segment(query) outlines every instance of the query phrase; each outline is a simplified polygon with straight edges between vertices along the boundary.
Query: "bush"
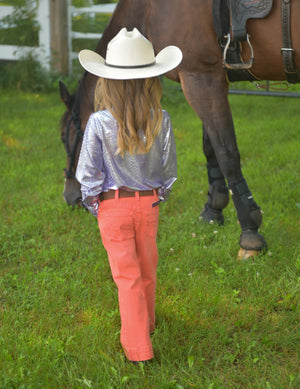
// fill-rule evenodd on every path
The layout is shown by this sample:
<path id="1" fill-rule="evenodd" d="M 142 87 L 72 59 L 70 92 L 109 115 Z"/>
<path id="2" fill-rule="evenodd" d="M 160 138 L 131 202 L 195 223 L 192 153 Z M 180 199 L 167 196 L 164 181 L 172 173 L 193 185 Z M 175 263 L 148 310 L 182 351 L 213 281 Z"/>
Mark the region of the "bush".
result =
<path id="1" fill-rule="evenodd" d="M 16 88 L 21 90 L 34 92 L 39 91 L 47 91 L 57 89 L 58 85 L 58 80 L 63 77 L 54 71 L 49 73 L 42 67 L 33 54 L 17 62 L 0 62 L 0 88 L 5 89 Z M 13 14 L 7 16 L 1 20 L 1 26 L 6 26 L 0 30 L 0 44 L 27 46 L 38 46 L 38 40 L 39 26 L 35 19 L 38 2 L 38 0 L 12 0 L 10 4 L 15 7 Z M 73 29 L 77 31 L 88 31 L 92 32 L 103 31 L 109 19 L 108 15 L 97 14 L 96 18 L 92 20 L 84 14 L 76 17 L 73 21 Z M 96 40 L 73 39 L 73 50 L 78 51 L 84 48 L 89 48 L 94 49 L 99 41 Z M 66 80 L 69 86 L 74 84 L 74 89 L 77 87 L 77 81 L 83 72 L 80 66 L 74 62 L 74 70 L 72 76 Z M 86 0 L 73 0 L 72 4 L 77 7 L 87 6 L 91 3 Z M 94 0 L 93 4 L 108 3 L 114 3 L 118 0 Z"/>
<path id="2" fill-rule="evenodd" d="M 0 63 L 0 89 L 18 89 L 24 91 L 34 92 L 49 91 L 53 91 L 58 89 L 58 81 L 63 78 L 59 73 L 53 71 L 51 72 L 46 71 L 36 59 L 31 55 L 19 61 L 12 63 Z M 75 89 L 77 85 L 77 81 L 70 76 L 67 81 L 63 80 L 69 84 L 75 83 L 73 87 Z"/>
<path id="3" fill-rule="evenodd" d="M 27 46 L 38 46 L 38 38 L 39 26 L 36 20 L 35 21 L 37 6 L 38 2 L 33 0 L 15 0 L 11 3 L 14 7 L 14 12 L 1 19 L 0 40 L 0 44 L 14 45 Z"/>

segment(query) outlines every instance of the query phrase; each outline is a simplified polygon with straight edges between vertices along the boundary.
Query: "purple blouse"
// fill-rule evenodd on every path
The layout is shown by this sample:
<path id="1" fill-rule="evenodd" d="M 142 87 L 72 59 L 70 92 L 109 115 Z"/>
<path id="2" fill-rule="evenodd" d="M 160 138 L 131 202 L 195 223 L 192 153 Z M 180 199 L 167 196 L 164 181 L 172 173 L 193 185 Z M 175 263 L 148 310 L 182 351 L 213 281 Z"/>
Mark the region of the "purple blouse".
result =
<path id="1" fill-rule="evenodd" d="M 175 141 L 171 122 L 169 114 L 163 110 L 163 119 L 161 129 L 148 153 L 131 155 L 126 151 L 123 157 L 116 153 L 117 149 L 117 139 L 118 125 L 116 120 L 108 110 L 92 113 L 86 127 L 76 172 L 76 177 L 81 185 L 82 200 L 85 205 L 94 216 L 97 216 L 98 210 L 98 198 L 100 193 L 110 190 L 120 189 L 133 191 L 144 190 L 150 190 L 154 188 L 159 188 L 159 199 L 164 202 L 167 198 L 177 177 L 177 167 Z M 144 135 L 141 130 L 138 135 L 144 139 Z"/>

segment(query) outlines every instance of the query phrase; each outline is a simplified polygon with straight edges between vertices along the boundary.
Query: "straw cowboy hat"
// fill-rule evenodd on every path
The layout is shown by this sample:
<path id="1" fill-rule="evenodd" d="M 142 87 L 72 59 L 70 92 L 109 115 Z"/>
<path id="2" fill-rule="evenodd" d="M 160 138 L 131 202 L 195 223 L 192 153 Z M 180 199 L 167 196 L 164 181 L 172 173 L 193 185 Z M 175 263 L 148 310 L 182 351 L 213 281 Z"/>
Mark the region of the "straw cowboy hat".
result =
<path id="1" fill-rule="evenodd" d="M 119 80 L 132 79 L 148 78 L 161 75 L 173 69 L 178 66 L 182 59 L 182 52 L 177 46 L 170 46 L 166 47 L 155 56 L 152 43 L 148 40 L 135 28 L 128 32 L 126 28 L 122 28 L 120 32 L 108 43 L 106 55 L 106 59 L 95 52 L 90 50 L 83 50 L 79 52 L 79 61 L 83 68 L 96 76 L 111 79 L 121 79 Z"/>

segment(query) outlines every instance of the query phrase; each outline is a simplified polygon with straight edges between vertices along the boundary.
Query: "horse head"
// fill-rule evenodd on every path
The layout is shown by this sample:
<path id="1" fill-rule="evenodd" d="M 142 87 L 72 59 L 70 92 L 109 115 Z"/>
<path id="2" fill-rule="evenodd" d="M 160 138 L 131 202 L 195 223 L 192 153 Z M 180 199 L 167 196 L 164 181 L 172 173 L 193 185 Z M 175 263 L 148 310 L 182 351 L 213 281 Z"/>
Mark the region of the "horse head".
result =
<path id="1" fill-rule="evenodd" d="M 62 100 L 66 107 L 66 110 L 61 119 L 61 137 L 67 156 L 66 168 L 64 170 L 65 183 L 64 187 L 63 196 L 68 205 L 82 205 L 80 185 L 75 177 L 76 169 L 80 152 L 84 130 L 89 116 L 92 111 L 92 96 L 91 91 L 87 92 L 82 79 L 75 94 L 71 95 L 68 91 L 66 86 L 61 81 L 59 84 L 61 101 Z"/>

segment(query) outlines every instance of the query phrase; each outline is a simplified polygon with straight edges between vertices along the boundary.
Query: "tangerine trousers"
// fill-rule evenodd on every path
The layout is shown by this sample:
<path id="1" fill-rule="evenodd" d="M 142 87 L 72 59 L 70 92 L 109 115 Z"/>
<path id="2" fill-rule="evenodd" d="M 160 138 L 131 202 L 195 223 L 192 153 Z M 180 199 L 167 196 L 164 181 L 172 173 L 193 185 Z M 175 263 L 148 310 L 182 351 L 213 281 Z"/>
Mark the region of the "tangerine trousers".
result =
<path id="1" fill-rule="evenodd" d="M 153 358 L 153 352 L 150 334 L 154 329 L 155 323 L 155 297 L 158 254 L 156 241 L 159 217 L 159 206 L 152 207 L 152 203 L 159 199 L 155 192 L 150 196 L 140 197 L 139 192 L 135 192 L 135 197 L 123 198 L 118 198 L 118 190 L 115 199 L 105 200 L 99 203 L 98 223 L 103 244 L 107 252 L 113 278 L 117 286 L 121 321 L 121 329 L 120 340 L 126 356 L 130 361 L 141 361 Z"/>

